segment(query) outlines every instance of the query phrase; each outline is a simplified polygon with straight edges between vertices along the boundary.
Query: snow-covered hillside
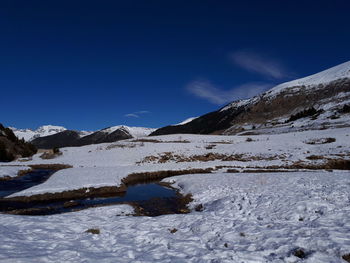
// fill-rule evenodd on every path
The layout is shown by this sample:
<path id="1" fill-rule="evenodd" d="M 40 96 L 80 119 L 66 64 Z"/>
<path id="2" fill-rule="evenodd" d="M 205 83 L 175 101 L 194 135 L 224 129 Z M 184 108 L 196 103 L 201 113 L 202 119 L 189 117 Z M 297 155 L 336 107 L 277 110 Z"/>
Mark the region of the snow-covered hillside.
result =
<path id="1" fill-rule="evenodd" d="M 343 79 L 346 78 L 350 78 L 350 61 L 346 62 L 315 74 L 299 79 L 280 84 L 272 89 L 268 92 L 268 95 L 274 95 L 274 94 L 282 92 L 284 89 L 293 87 L 302 86 L 310 87 L 311 86 L 315 86 L 321 84 L 327 84 L 335 80 Z"/>
<path id="2" fill-rule="evenodd" d="M 181 122 L 173 125 L 173 126 L 182 125 L 183 125 L 192 121 L 198 117 L 191 117 L 189 118 L 188 118 Z"/>
<path id="3" fill-rule="evenodd" d="M 273 97 L 280 93 L 284 92 L 287 89 L 298 87 L 293 91 L 296 93 L 300 91 L 300 89 L 309 89 L 316 86 L 316 85 L 323 84 L 325 85 L 333 81 L 341 79 L 350 79 L 350 61 L 346 62 L 315 74 L 302 78 L 280 84 L 271 89 L 262 95 L 255 96 L 255 97 L 243 100 L 235 101 L 222 108 L 221 111 L 225 111 L 232 108 L 236 108 L 247 105 L 252 104 L 263 98 Z"/>
<path id="4" fill-rule="evenodd" d="M 26 141 L 30 141 L 36 138 L 41 137 L 52 135 L 66 130 L 66 128 L 61 126 L 45 125 L 44 125 L 35 130 L 27 129 L 19 129 L 12 127 L 10 127 L 16 136 L 21 139 L 23 138 Z"/>

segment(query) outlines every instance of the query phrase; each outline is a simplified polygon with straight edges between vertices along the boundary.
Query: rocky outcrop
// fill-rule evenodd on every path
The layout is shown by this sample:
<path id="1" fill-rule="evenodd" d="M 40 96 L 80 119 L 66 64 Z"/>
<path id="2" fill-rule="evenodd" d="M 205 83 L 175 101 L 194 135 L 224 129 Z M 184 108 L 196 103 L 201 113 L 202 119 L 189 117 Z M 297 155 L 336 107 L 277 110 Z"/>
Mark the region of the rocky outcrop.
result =
<path id="1" fill-rule="evenodd" d="M 0 126 L 0 162 L 4 162 L 11 161 L 17 158 L 24 157 L 29 157 L 36 153 L 36 147 L 30 143 L 25 142 L 23 139 L 18 139 L 15 135 L 10 128 L 5 128 L 1 123 Z"/>

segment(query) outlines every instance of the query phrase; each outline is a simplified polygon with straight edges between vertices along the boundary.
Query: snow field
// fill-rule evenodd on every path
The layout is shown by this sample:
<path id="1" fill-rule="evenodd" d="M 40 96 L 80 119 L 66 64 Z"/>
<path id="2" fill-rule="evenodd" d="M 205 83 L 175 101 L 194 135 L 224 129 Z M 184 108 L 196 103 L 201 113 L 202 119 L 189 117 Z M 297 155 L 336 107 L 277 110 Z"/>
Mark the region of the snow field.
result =
<path id="1" fill-rule="evenodd" d="M 40 217 L 0 215 L 1 228 L 0 261 L 7 262 L 90 262 L 268 262 L 342 262 L 341 255 L 349 253 L 350 245 L 350 223 L 348 216 L 350 209 L 349 197 L 350 177 L 348 172 L 292 172 L 290 173 L 250 174 L 213 174 L 185 175 L 164 179 L 173 183 L 184 193 L 192 193 L 196 204 L 203 204 L 204 211 L 183 215 L 169 215 L 151 218 L 143 217 L 117 216 L 131 213 L 132 209 L 126 205 L 96 208 L 72 213 Z M 303 260 L 293 255 L 293 251 L 298 248 L 302 248 L 308 256 Z M 91 228 L 98 228 L 101 232 L 98 236 L 84 232 Z M 176 229 L 176 233 L 170 233 L 171 229 Z"/>

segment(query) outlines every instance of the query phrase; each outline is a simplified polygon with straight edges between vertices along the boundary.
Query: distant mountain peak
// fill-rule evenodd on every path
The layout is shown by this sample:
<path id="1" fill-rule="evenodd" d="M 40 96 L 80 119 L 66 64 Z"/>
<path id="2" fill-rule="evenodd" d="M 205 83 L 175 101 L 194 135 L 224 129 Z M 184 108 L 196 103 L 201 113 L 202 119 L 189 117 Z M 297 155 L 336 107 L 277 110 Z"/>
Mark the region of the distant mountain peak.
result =
<path id="1" fill-rule="evenodd" d="M 12 127 L 10 127 L 16 136 L 21 139 L 23 138 L 26 141 L 31 141 L 36 138 L 51 135 L 67 130 L 66 128 L 61 126 L 48 125 L 44 125 L 39 127 L 35 130 L 29 129 L 20 129 Z"/>

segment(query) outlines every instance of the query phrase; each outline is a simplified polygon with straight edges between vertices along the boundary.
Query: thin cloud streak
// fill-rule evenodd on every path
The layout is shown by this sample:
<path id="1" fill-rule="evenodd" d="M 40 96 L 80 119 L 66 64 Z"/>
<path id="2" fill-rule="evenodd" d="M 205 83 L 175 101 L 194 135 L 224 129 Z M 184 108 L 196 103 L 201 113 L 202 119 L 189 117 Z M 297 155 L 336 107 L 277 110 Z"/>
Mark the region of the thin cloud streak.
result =
<path id="1" fill-rule="evenodd" d="M 187 91 L 195 96 L 206 100 L 213 104 L 220 105 L 236 100 L 249 98 L 258 94 L 272 87 L 272 84 L 262 83 L 248 83 L 234 88 L 229 90 L 223 90 L 217 87 L 208 81 L 204 80 L 198 80 L 191 83 L 187 86 Z"/>
<path id="2" fill-rule="evenodd" d="M 127 114 L 123 115 L 126 117 L 130 117 L 139 118 L 139 115 L 132 113 Z"/>
<path id="3" fill-rule="evenodd" d="M 282 79 L 291 76 L 291 73 L 287 71 L 283 65 L 273 59 L 264 57 L 259 55 L 252 52 L 244 51 L 238 51 L 230 54 L 230 58 L 233 63 L 248 71 L 257 73 L 266 77 L 276 79 Z"/>
<path id="4" fill-rule="evenodd" d="M 124 117 L 138 118 L 142 117 L 139 115 L 148 114 L 152 112 L 144 110 L 143 111 L 139 111 L 131 113 L 125 114 Z"/>

